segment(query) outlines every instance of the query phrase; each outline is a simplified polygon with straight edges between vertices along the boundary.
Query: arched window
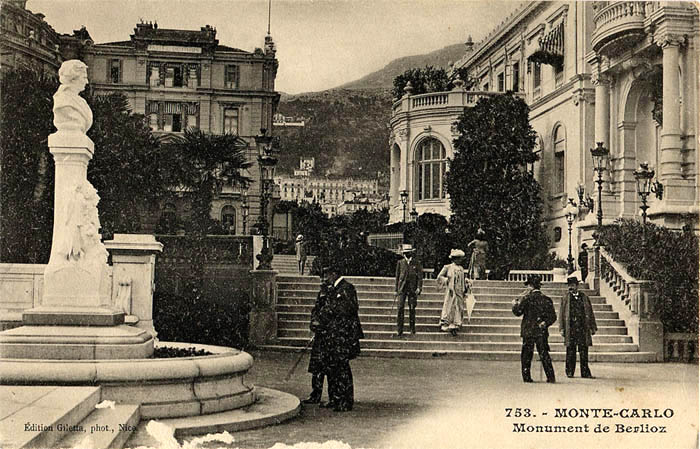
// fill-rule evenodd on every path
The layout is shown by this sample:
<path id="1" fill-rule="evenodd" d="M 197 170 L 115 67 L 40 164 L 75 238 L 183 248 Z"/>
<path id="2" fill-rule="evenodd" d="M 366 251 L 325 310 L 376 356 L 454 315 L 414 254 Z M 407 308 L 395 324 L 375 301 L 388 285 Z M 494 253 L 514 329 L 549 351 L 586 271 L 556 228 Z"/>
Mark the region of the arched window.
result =
<path id="1" fill-rule="evenodd" d="M 554 164 L 553 195 L 558 195 L 564 193 L 565 189 L 565 162 L 566 140 L 566 134 L 563 126 L 559 126 L 555 129 L 553 142 Z"/>
<path id="2" fill-rule="evenodd" d="M 227 205 L 222 208 L 221 215 L 221 221 L 223 226 L 227 231 L 230 235 L 235 235 L 236 231 L 235 224 L 236 226 L 236 211 L 231 205 Z"/>
<path id="3" fill-rule="evenodd" d="M 422 141 L 416 149 L 415 158 L 415 180 L 414 197 L 416 201 L 444 198 L 443 180 L 445 171 L 446 161 L 446 154 L 445 149 L 441 143 L 435 138 L 429 138 Z"/>

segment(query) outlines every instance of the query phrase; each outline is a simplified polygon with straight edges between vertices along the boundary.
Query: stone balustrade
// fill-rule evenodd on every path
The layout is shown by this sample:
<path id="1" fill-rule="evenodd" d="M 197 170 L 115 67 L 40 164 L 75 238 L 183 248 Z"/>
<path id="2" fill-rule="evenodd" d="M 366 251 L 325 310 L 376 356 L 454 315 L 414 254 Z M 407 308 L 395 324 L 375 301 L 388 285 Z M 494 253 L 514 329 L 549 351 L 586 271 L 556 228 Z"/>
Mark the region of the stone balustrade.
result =
<path id="1" fill-rule="evenodd" d="M 502 94 L 502 92 L 470 91 L 459 90 L 455 90 L 447 92 L 443 92 L 429 93 L 411 96 L 407 95 L 392 104 L 392 117 L 401 114 L 429 110 L 445 108 L 456 108 L 471 107 L 475 105 L 480 98 Z M 513 95 L 525 98 L 524 93 L 514 93 Z"/>
<path id="2" fill-rule="evenodd" d="M 656 353 L 657 361 L 663 361 L 664 353 L 664 335 L 663 326 L 659 318 L 659 310 L 653 290 L 652 282 L 644 280 L 638 280 L 631 276 L 622 265 L 614 261 L 613 257 L 601 246 L 600 251 L 600 283 L 599 287 L 602 295 L 607 297 L 616 309 L 616 303 L 619 307 L 618 311 L 627 324 L 634 341 L 639 347 L 639 352 L 651 352 Z"/>
<path id="3" fill-rule="evenodd" d="M 667 333 L 664 337 L 664 359 L 667 361 L 691 363 L 698 363 L 698 335 L 691 333 Z"/>
<path id="4" fill-rule="evenodd" d="M 626 34 L 635 36 L 644 34 L 644 24 L 646 16 L 645 6 L 645 2 L 635 1 L 618 1 L 607 3 L 595 14 L 594 19 L 595 29 L 591 41 L 593 48 L 598 52 L 604 44 L 621 35 Z"/>

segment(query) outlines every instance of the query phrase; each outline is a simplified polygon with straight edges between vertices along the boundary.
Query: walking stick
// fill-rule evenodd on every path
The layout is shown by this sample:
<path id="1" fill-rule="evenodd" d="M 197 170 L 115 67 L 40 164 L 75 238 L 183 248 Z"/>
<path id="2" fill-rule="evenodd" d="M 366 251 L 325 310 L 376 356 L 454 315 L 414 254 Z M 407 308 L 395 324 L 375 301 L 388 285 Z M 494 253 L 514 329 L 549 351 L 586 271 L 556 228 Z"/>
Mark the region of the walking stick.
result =
<path id="1" fill-rule="evenodd" d="M 288 382 L 301 361 L 304 355 L 305 355 L 305 351 L 310 347 L 314 340 L 315 336 L 315 334 L 306 344 L 302 350 L 299 356 L 285 377 L 284 382 Z"/>

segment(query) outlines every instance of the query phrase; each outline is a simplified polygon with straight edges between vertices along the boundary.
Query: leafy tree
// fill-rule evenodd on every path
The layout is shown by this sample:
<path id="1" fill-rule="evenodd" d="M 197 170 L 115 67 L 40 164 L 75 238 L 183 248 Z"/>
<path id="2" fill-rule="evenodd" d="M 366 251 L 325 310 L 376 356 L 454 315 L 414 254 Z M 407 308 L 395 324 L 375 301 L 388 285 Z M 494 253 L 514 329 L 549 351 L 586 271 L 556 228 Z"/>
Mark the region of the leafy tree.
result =
<path id="1" fill-rule="evenodd" d="M 54 170 L 53 158 L 49 153 L 47 145 L 48 135 L 53 132 L 52 96 L 58 88 L 58 81 L 45 74 L 25 68 L 4 72 L 0 100 L 0 258 L 3 262 L 26 263 L 47 263 L 50 252 L 53 218 Z"/>
<path id="2" fill-rule="evenodd" d="M 212 201 L 218 183 L 233 185 L 246 186 L 252 181 L 241 172 L 253 165 L 247 161 L 245 151 L 247 144 L 237 136 L 232 134 L 215 135 L 196 129 L 188 129 L 180 136 L 168 136 L 163 145 L 174 163 L 168 165 L 177 186 L 187 192 L 192 202 L 192 211 L 187 231 L 191 234 L 203 236 L 221 228 L 211 216 Z"/>
<path id="3" fill-rule="evenodd" d="M 108 239 L 115 232 L 132 233 L 140 230 L 140 216 L 149 205 L 158 204 L 159 200 L 168 194 L 168 188 L 175 183 L 172 175 L 174 161 L 170 160 L 169 153 L 160 148 L 159 141 L 152 135 L 143 115 L 130 113 L 128 100 L 123 94 L 118 93 L 100 96 L 88 95 L 88 101 L 94 114 L 94 122 L 88 134 L 95 144 L 95 154 L 88 167 L 88 178 L 97 190 L 100 197 L 99 209 L 103 238 Z"/>
<path id="4" fill-rule="evenodd" d="M 392 93 L 395 102 L 405 94 L 404 89 L 410 80 L 413 90 L 413 95 L 435 92 L 442 92 L 454 89 L 454 79 L 450 78 L 447 71 L 443 68 L 430 66 L 423 68 L 414 68 L 406 70 L 404 73 L 394 78 Z M 468 72 L 464 68 L 460 68 L 456 72 L 465 83 L 465 88 L 470 89 L 473 84 L 473 80 L 468 76 Z"/>
<path id="5" fill-rule="evenodd" d="M 535 143 L 535 135 L 528 120 L 529 108 L 523 100 L 508 94 L 480 99 L 474 107 L 466 109 L 457 122 L 459 136 L 455 141 L 455 156 L 445 180 L 450 197 L 452 214 L 451 223 L 453 241 L 465 251 L 480 225 L 486 232 L 489 249 L 487 257 L 487 266 L 491 271 L 492 278 L 504 278 L 511 268 L 540 268 L 531 265 L 533 260 L 546 260 L 549 245 L 542 224 L 542 203 L 539 185 L 526 167 L 538 159 L 533 150 Z"/>

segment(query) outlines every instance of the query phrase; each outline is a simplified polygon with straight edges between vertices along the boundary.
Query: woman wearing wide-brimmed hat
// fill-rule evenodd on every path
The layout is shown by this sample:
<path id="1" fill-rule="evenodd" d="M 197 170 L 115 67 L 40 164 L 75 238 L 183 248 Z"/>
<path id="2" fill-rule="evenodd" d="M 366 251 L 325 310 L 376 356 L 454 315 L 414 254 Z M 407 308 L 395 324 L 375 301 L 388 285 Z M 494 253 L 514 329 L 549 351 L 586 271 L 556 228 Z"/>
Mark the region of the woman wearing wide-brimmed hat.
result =
<path id="1" fill-rule="evenodd" d="M 295 245 L 297 262 L 298 262 L 298 266 L 299 274 L 302 275 L 304 274 L 305 263 L 307 259 L 306 248 L 306 242 L 303 235 L 299 234 L 296 239 Z"/>
<path id="2" fill-rule="evenodd" d="M 465 256 L 464 251 L 457 249 L 451 249 L 450 257 L 451 263 L 444 266 L 438 275 L 437 280 L 439 285 L 446 288 L 440 322 L 441 331 L 449 331 L 454 337 L 462 324 L 465 308 L 465 293 L 469 287 L 468 280 L 465 276 L 465 272 L 461 264 Z"/>

